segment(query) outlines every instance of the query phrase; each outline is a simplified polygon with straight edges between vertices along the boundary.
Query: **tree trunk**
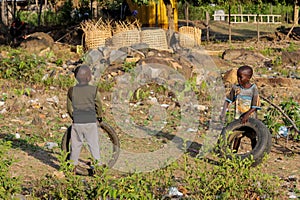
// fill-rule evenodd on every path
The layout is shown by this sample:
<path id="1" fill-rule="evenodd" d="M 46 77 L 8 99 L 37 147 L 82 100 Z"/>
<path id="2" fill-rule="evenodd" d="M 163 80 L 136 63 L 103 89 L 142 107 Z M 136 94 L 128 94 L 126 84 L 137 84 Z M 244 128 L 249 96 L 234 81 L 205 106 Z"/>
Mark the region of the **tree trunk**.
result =
<path id="1" fill-rule="evenodd" d="M 186 25 L 187 27 L 189 24 L 189 20 L 188 22 L 189 18 L 189 3 L 187 2 L 185 2 L 185 7 L 184 5 L 185 11 Z"/>
<path id="2" fill-rule="evenodd" d="M 40 1 L 39 10 L 38 19 L 38 23 L 37 21 L 38 25 L 39 27 L 41 23 L 41 19 L 42 11 L 43 3 L 44 2 Z"/>
<path id="3" fill-rule="evenodd" d="M 206 27 L 206 39 L 208 43 L 210 39 L 209 38 L 209 28 L 210 18 L 209 13 L 210 12 L 206 11 L 206 25 L 205 23 Z"/>
<path id="4" fill-rule="evenodd" d="M 8 19 L 7 6 L 7 2 L 6 0 L 2 0 L 1 3 L 1 18 L 4 25 L 8 26 Z"/>
<path id="5" fill-rule="evenodd" d="M 19 16 L 16 16 L 17 5 L 16 0 L 14 0 L 12 6 L 13 11 L 12 16 L 13 14 L 13 19 L 14 19 Z"/>
<path id="6" fill-rule="evenodd" d="M 297 0 L 295 1 L 294 10 L 294 25 L 298 25 L 298 21 L 299 19 L 298 18 L 299 14 L 299 10 L 298 1 Z"/>
<path id="7" fill-rule="evenodd" d="M 257 14 L 257 42 L 259 42 L 260 38 L 259 24 L 259 20 L 260 22 L 259 18 L 259 14 Z"/>

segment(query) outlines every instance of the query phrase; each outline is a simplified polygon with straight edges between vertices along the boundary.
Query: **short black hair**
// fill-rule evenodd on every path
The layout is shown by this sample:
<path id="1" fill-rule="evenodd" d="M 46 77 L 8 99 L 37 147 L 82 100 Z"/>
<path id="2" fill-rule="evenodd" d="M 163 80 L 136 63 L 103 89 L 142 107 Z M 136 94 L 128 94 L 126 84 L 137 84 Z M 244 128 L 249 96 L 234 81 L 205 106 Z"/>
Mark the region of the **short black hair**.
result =
<path id="1" fill-rule="evenodd" d="M 91 77 L 91 72 L 90 68 L 86 65 L 82 64 L 84 65 L 79 65 L 74 71 L 75 77 L 79 83 L 84 82 L 89 82 L 89 81 Z"/>
<path id="2" fill-rule="evenodd" d="M 251 78 L 253 74 L 253 70 L 252 67 L 251 67 L 247 65 L 242 65 L 244 66 L 239 67 L 237 73 L 240 71 L 240 72 L 243 71 L 247 71 L 250 77 Z"/>

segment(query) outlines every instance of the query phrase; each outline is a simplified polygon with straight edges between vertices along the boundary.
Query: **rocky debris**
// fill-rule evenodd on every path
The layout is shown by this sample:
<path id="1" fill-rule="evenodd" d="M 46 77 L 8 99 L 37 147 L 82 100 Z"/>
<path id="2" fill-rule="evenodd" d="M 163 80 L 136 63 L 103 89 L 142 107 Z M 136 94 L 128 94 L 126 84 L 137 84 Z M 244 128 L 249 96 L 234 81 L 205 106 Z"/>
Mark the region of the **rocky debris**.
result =
<path id="1" fill-rule="evenodd" d="M 58 144 L 54 142 L 47 142 L 45 145 L 46 148 L 50 150 L 54 148 L 54 147 L 58 147 Z"/>
<path id="2" fill-rule="evenodd" d="M 43 32 L 37 32 L 28 36 L 20 45 L 23 48 L 27 51 L 31 53 L 35 53 L 38 54 L 42 51 L 53 46 L 54 41 L 52 37 L 47 34 Z"/>
<path id="3" fill-rule="evenodd" d="M 237 69 L 235 68 L 233 69 L 231 69 L 225 72 L 223 76 L 223 80 L 225 83 L 226 85 L 226 83 L 233 84 L 237 83 Z"/>
<path id="4" fill-rule="evenodd" d="M 239 65 L 249 65 L 257 67 L 261 67 L 268 66 L 270 65 L 271 59 L 267 58 L 260 53 L 254 51 L 243 49 L 228 49 L 223 52 L 222 58 L 227 61 L 235 63 Z"/>
<path id="5" fill-rule="evenodd" d="M 198 50 L 193 52 L 187 49 L 179 52 L 172 53 L 168 51 L 158 50 L 149 48 L 149 45 L 142 43 L 136 44 L 129 47 L 124 47 L 117 49 L 118 50 L 108 47 L 102 47 L 88 51 L 86 54 L 86 59 L 84 63 L 90 66 L 93 73 L 92 84 L 94 84 L 100 81 L 100 79 L 105 79 L 121 75 L 131 69 L 128 68 L 134 68 L 140 65 L 152 68 L 149 72 L 152 79 L 159 77 L 154 74 L 164 74 L 169 73 L 169 77 L 165 75 L 163 77 L 174 81 L 177 78 L 169 71 L 174 70 L 178 72 L 187 80 L 194 76 L 198 76 L 197 80 L 206 80 L 205 74 L 209 73 L 201 67 L 207 62 L 210 66 L 213 63 L 207 55 L 207 61 L 205 61 L 205 56 L 199 56 L 199 52 L 205 54 L 204 50 Z M 211 74 L 215 78 L 219 74 Z M 198 57 L 202 57 L 204 59 L 194 59 Z M 169 69 L 164 69 L 163 65 Z M 201 84 L 201 81 L 197 82 Z"/>
<path id="6" fill-rule="evenodd" d="M 282 54 L 282 64 L 285 65 L 290 65 L 295 66 L 299 65 L 300 50 L 292 52 L 287 51 L 283 51 Z"/>

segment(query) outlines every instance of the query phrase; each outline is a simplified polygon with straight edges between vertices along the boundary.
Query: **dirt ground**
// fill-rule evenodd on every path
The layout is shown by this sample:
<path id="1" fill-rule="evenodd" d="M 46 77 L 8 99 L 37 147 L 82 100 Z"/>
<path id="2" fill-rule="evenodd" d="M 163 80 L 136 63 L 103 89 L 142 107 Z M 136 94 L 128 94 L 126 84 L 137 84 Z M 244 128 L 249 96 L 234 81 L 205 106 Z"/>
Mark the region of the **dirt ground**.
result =
<path id="1" fill-rule="evenodd" d="M 60 139 L 71 121 L 68 117 L 61 117 L 66 114 L 65 99 L 66 90 L 62 90 L 55 88 L 44 90 L 36 88 L 36 92 L 28 96 L 16 96 L 10 88 L 20 87 L 0 79 L 0 85 L 2 89 L 2 93 L 7 93 L 11 98 L 6 102 L 9 106 L 9 113 L 5 113 L 5 118 L 1 119 L 0 125 L 2 132 L 0 133 L 1 137 L 10 137 L 13 144 L 13 148 L 10 154 L 16 159 L 16 163 L 12 166 L 11 171 L 12 175 L 20 176 L 25 183 L 29 188 L 33 181 L 47 174 L 53 174 L 57 173 L 59 166 L 58 156 Z M 300 142 L 293 141 L 285 138 L 273 139 L 272 148 L 268 158 L 262 166 L 263 169 L 266 173 L 275 175 L 285 180 L 283 187 L 284 196 L 287 200 L 290 195 L 289 190 L 295 188 L 300 189 Z M 260 49 L 274 45 L 274 42 L 263 42 L 259 44 L 254 41 L 238 42 L 230 44 L 226 43 L 215 43 L 203 44 L 203 46 L 211 56 L 222 72 L 233 68 L 220 58 L 220 54 L 227 49 L 232 48 L 243 48 L 251 46 L 255 48 Z M 260 89 L 270 93 L 274 95 L 277 103 L 289 96 L 294 96 L 299 102 L 300 90 L 300 80 L 288 78 L 287 84 L 276 82 L 271 84 L 266 80 L 261 79 L 258 85 Z M 45 146 L 48 142 L 56 142 L 59 146 L 48 150 Z M 47 98 L 54 97 L 58 97 L 59 104 L 47 101 Z M 36 99 L 42 100 L 36 105 L 30 101 Z M 278 47 L 286 45 L 286 42 L 277 42 Z M 16 133 L 21 135 L 20 139 L 15 138 Z M 266 104 L 264 110 L 271 105 Z M 110 104 L 104 100 L 104 105 Z M 146 145 L 141 143 L 142 146 Z"/>

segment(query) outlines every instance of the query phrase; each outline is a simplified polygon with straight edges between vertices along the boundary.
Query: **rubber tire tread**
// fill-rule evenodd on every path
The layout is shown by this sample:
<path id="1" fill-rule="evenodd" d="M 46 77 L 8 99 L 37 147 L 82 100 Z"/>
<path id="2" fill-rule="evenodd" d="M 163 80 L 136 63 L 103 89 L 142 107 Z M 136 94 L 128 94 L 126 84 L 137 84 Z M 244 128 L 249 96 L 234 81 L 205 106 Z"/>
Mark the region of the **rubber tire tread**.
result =
<path id="1" fill-rule="evenodd" d="M 229 145 L 230 148 L 232 142 L 235 137 L 230 136 L 232 137 L 229 138 L 226 133 L 230 132 L 231 131 L 237 130 L 241 128 L 248 127 L 254 130 L 257 136 L 257 143 L 253 149 L 248 153 L 242 154 L 236 154 L 242 159 L 249 158 L 252 154 L 254 161 L 253 165 L 251 166 L 256 166 L 261 163 L 266 153 L 268 154 L 271 150 L 272 142 L 272 136 L 268 129 L 260 120 L 252 118 L 249 118 L 248 122 L 244 123 L 246 124 L 241 124 L 239 119 L 235 120 L 227 125 L 227 126 L 223 128 L 221 135 L 221 137 L 225 143 L 226 144 L 221 147 L 222 148 L 222 152 L 226 152 L 226 151 Z"/>

